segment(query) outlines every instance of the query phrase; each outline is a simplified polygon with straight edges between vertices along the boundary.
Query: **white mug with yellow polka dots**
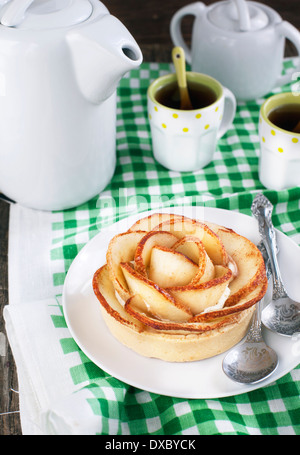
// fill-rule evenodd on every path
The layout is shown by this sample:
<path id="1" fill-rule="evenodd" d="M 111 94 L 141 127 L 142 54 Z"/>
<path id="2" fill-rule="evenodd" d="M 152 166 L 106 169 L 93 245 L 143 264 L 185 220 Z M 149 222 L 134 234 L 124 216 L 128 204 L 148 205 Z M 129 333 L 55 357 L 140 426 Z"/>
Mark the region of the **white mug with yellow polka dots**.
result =
<path id="1" fill-rule="evenodd" d="M 168 74 L 157 79 L 149 86 L 147 95 L 148 99 L 148 113 L 151 131 L 153 152 L 156 160 L 165 167 L 173 171 L 186 172 L 196 171 L 202 168 L 212 161 L 218 140 L 224 135 L 231 125 L 236 111 L 236 101 L 233 94 L 216 80 L 209 76 L 193 72 L 187 72 L 187 83 L 195 86 L 199 85 L 203 89 L 213 93 L 212 102 L 207 106 L 190 110 L 182 110 L 167 106 L 159 102 L 158 94 L 167 87 L 176 82 L 176 74 Z"/>
<path id="2" fill-rule="evenodd" d="M 300 98 L 291 92 L 287 92 L 274 95 L 267 99 L 261 107 L 259 121 L 260 150 L 259 163 L 259 177 L 262 184 L 268 189 L 281 190 L 300 185 L 300 134 L 296 132 L 286 130 L 279 127 L 272 122 L 269 117 L 272 112 L 280 107 L 290 105 L 300 105 Z"/>

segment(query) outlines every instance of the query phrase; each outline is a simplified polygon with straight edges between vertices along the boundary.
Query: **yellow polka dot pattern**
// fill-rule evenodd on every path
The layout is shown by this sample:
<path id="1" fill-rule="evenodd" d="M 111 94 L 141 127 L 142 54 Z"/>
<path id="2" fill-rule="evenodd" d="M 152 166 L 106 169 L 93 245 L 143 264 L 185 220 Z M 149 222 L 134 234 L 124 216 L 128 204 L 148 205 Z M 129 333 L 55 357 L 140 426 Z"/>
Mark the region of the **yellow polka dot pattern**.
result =
<path id="1" fill-rule="evenodd" d="M 292 137 L 291 142 L 295 144 L 299 143 L 299 139 L 296 137 Z M 270 133 L 274 138 L 276 135 L 276 131 L 273 129 L 272 130 L 271 128 Z M 284 148 L 282 147 L 278 147 L 277 150 L 280 153 L 284 153 Z M 267 141 L 265 136 L 261 136 L 261 139 L 263 143 L 267 143 L 265 142 Z M 261 123 L 261 118 L 260 121 Z M 279 137 L 278 140 L 279 142 Z M 280 135 L 279 136 L 280 138 Z"/>
<path id="2" fill-rule="evenodd" d="M 179 114 L 175 112 L 172 115 L 173 118 L 176 119 L 180 118 L 180 112 Z M 200 113 L 196 113 L 195 116 L 196 119 L 200 119 L 202 118 L 202 114 Z M 185 127 L 181 130 L 185 133 L 189 132 L 189 128 L 187 127 Z M 161 127 L 165 129 L 167 129 L 167 124 L 165 123 L 161 123 Z M 206 130 L 210 128 L 210 124 L 206 124 L 204 127 L 205 131 Z M 159 108 L 158 106 L 154 106 L 154 108 L 155 112 L 159 112 Z M 219 111 L 219 107 L 218 105 L 215 109 L 215 113 Z M 149 114 L 149 119 L 152 120 L 152 116 L 153 115 Z M 222 116 L 220 116 L 220 121 L 222 118 Z"/>

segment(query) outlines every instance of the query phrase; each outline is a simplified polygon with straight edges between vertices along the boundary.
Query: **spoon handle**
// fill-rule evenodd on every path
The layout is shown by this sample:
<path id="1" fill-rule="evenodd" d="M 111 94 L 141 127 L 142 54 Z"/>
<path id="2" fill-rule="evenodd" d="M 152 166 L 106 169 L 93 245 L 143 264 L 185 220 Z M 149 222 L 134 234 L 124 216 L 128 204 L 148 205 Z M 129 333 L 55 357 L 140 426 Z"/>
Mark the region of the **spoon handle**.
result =
<path id="1" fill-rule="evenodd" d="M 261 301 L 260 301 L 256 303 L 256 306 L 251 325 L 248 333 L 246 339 L 247 342 L 259 342 L 263 341 L 261 330 Z"/>
<path id="2" fill-rule="evenodd" d="M 178 84 L 179 88 L 184 88 L 188 85 L 187 84 L 185 65 L 185 59 L 183 49 L 180 47 L 174 47 L 172 51 L 172 58 L 177 76 Z"/>
<path id="3" fill-rule="evenodd" d="M 172 58 L 174 65 L 177 78 L 178 85 L 180 93 L 180 98 L 181 102 L 180 108 L 189 110 L 193 109 L 192 102 L 191 102 L 187 85 L 186 68 L 185 57 L 183 48 L 179 46 L 173 48 L 172 53 Z"/>
<path id="4" fill-rule="evenodd" d="M 259 231 L 268 254 L 270 261 L 272 271 L 273 285 L 273 300 L 278 300 L 279 298 L 288 297 L 282 280 L 277 257 L 277 252 L 278 250 L 276 238 L 276 233 L 271 218 L 273 209 L 273 205 L 271 203 L 264 195 L 260 193 L 255 198 L 252 204 L 251 210 L 258 222 Z"/>

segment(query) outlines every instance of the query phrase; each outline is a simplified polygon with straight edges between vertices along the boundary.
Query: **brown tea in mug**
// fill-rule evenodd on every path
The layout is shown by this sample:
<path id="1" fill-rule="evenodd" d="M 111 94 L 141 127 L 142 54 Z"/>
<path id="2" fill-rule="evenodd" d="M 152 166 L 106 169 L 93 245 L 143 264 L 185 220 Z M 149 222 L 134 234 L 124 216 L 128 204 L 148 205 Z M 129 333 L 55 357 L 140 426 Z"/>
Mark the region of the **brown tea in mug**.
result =
<path id="1" fill-rule="evenodd" d="M 300 133 L 300 103 L 298 104 L 286 104 L 278 107 L 274 109 L 269 113 L 268 117 L 271 122 L 275 125 L 280 128 L 291 132 Z"/>
<path id="2" fill-rule="evenodd" d="M 197 83 L 198 82 L 188 81 L 188 89 L 193 109 L 199 109 L 204 108 L 212 104 L 217 100 L 217 96 L 213 90 L 209 87 L 203 84 Z M 174 109 L 180 109 L 180 94 L 178 86 L 177 81 L 175 81 L 165 86 L 164 86 L 157 91 L 155 95 L 155 99 L 161 104 L 167 107 Z"/>

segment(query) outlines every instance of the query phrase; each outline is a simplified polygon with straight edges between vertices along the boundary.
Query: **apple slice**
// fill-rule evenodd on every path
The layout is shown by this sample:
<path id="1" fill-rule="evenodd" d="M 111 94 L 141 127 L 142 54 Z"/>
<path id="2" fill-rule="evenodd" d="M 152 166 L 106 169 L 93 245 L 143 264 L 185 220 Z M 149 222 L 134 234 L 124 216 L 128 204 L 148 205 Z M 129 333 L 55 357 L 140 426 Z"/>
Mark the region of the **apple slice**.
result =
<path id="1" fill-rule="evenodd" d="M 228 262 L 228 259 L 226 251 L 218 235 L 214 232 L 205 224 L 195 220 L 183 216 L 181 217 L 172 218 L 163 222 L 152 229 L 155 230 L 169 231 L 179 239 L 186 236 L 193 236 L 198 238 L 202 242 L 209 257 L 215 265 L 222 265 L 226 266 Z"/>
<path id="2" fill-rule="evenodd" d="M 143 231 L 135 231 L 133 232 L 127 232 L 119 234 L 113 237 L 109 244 L 106 257 L 110 278 L 112 281 L 116 290 L 122 299 L 125 301 L 130 297 L 130 294 L 120 266 L 120 262 L 129 262 L 134 260 L 135 252 L 138 244 L 146 233 Z"/>
<path id="3" fill-rule="evenodd" d="M 197 322 L 212 321 L 218 318 L 226 316 L 231 314 L 240 313 L 254 305 L 257 302 L 263 298 L 266 293 L 268 284 L 267 278 L 265 277 L 260 284 L 256 287 L 250 292 L 245 295 L 239 300 L 237 304 L 230 306 L 225 305 L 222 309 L 218 309 L 213 311 L 204 312 L 193 317 L 189 322 Z"/>
<path id="4" fill-rule="evenodd" d="M 203 282 L 208 281 L 214 278 L 215 272 L 214 265 L 206 252 L 203 243 L 199 239 L 193 236 L 185 236 L 177 241 L 173 248 L 175 251 L 180 252 L 189 258 L 198 265 L 198 271 L 192 280 L 192 284 L 197 284 Z"/>
<path id="5" fill-rule="evenodd" d="M 238 320 L 239 315 L 233 315 L 221 318 L 218 318 L 210 322 L 176 322 L 160 320 L 156 319 L 148 310 L 142 298 L 138 295 L 133 295 L 125 304 L 125 309 L 128 313 L 135 321 L 139 321 L 142 325 L 157 331 L 164 332 L 171 334 L 182 334 L 186 335 L 190 333 L 201 333 L 208 332 L 232 323 Z"/>
<path id="6" fill-rule="evenodd" d="M 148 278 L 163 288 L 174 286 L 183 286 L 189 283 L 194 278 L 198 271 L 198 266 L 193 261 L 183 254 L 161 246 L 154 246 L 152 249 Z"/>
<path id="7" fill-rule="evenodd" d="M 165 213 L 154 213 L 137 221 L 137 222 L 133 224 L 129 230 L 130 231 L 142 230 L 145 231 L 150 231 L 155 227 L 165 221 L 176 218 L 181 216 L 177 215 Z"/>
<path id="8" fill-rule="evenodd" d="M 113 318 L 119 322 L 128 326 L 141 333 L 145 328 L 144 324 L 140 321 L 132 317 L 123 307 L 119 302 L 115 295 L 115 290 L 111 281 L 107 265 L 105 265 L 96 271 L 93 277 L 93 289 L 95 294 L 102 306 L 105 311 Z"/>
<path id="9" fill-rule="evenodd" d="M 225 247 L 228 254 L 233 260 L 237 268 L 237 275 L 230 285 L 231 294 L 225 306 L 234 305 L 240 300 L 240 298 L 248 293 L 258 286 L 265 279 L 265 266 L 263 258 L 260 251 L 258 249 L 251 241 L 232 230 L 231 229 L 219 227 L 217 233 Z"/>
<path id="10" fill-rule="evenodd" d="M 190 309 L 185 307 L 182 303 L 178 302 L 167 292 L 155 283 L 141 275 L 133 269 L 129 263 L 121 263 L 121 267 L 131 295 L 140 295 L 146 304 L 150 312 L 158 318 L 161 319 L 180 322 L 185 322 L 192 317 L 192 313 Z"/>
<path id="11" fill-rule="evenodd" d="M 184 286 L 180 286 L 173 288 L 169 288 L 165 289 L 178 301 L 181 302 L 186 306 L 190 308 L 194 315 L 196 315 L 202 312 L 207 308 L 217 304 L 222 296 L 226 288 L 228 287 L 232 274 L 231 270 L 226 267 L 220 266 L 215 266 L 215 278 L 204 283 L 198 284 L 192 284 Z"/>
<path id="12" fill-rule="evenodd" d="M 176 243 L 177 239 L 174 235 L 169 232 L 159 231 L 150 231 L 144 235 L 142 239 L 138 243 L 135 254 L 135 270 L 142 274 L 142 275 L 147 276 L 147 268 L 149 265 L 151 256 L 152 248 L 157 245 L 169 248 Z M 127 260 L 123 262 L 128 262 Z"/>
<path id="13" fill-rule="evenodd" d="M 173 246 L 174 250 L 183 254 L 192 260 L 196 264 L 202 263 L 204 259 L 204 247 L 201 241 L 197 237 L 186 235 L 188 236 L 183 237 L 178 240 L 176 236 L 176 242 Z"/>

